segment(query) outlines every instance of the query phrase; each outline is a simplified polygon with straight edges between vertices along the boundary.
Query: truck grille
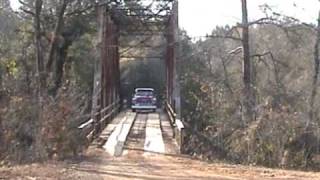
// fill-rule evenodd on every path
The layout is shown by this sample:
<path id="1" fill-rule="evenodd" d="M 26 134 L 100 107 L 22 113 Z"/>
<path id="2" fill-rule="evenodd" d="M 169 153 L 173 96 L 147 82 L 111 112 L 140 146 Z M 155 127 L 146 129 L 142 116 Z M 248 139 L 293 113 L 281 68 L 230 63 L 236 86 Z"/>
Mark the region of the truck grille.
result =
<path id="1" fill-rule="evenodd" d="M 136 101 L 137 104 L 152 104 L 152 99 L 150 98 L 138 98 Z"/>

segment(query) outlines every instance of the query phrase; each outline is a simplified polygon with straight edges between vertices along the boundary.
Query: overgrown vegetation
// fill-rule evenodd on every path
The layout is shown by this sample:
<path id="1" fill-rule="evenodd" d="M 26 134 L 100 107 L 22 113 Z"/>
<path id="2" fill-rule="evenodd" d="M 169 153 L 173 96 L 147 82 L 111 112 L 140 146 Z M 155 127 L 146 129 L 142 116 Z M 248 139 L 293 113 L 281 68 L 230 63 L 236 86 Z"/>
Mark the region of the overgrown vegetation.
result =
<path id="1" fill-rule="evenodd" d="M 319 126 L 319 105 L 316 105 L 314 118 L 311 122 L 308 115 L 314 63 L 314 47 L 316 36 L 315 31 L 301 24 L 283 25 L 276 26 L 265 24 L 250 28 L 251 60 L 253 64 L 254 89 L 256 102 L 255 111 L 255 119 L 245 124 L 242 120 L 242 107 L 241 92 L 243 87 L 242 78 L 242 50 L 240 41 L 226 37 L 230 34 L 237 34 L 236 30 L 229 27 L 217 27 L 213 30 L 211 38 L 194 42 L 190 41 L 187 35 L 183 34 L 182 47 L 183 51 L 180 76 L 182 85 L 183 115 L 184 120 L 188 126 L 189 132 L 186 138 L 185 152 L 207 159 L 212 159 L 218 157 L 222 159 L 228 159 L 236 163 L 243 163 L 263 165 L 273 167 L 316 167 L 320 163 L 316 158 L 319 154 L 320 141 Z M 319 102 L 318 95 L 314 102 Z"/>
<path id="2" fill-rule="evenodd" d="M 40 41 L 41 47 L 40 58 L 43 64 L 52 63 L 46 70 L 42 69 L 42 73 L 45 72 L 45 86 L 41 87 L 43 92 L 39 100 L 39 61 L 34 44 L 36 30 L 34 25 L 36 6 L 35 1 L 24 0 L 20 12 L 13 12 L 7 0 L 1 1 L 0 14 L 1 29 L 0 34 L 1 48 L 0 65 L 0 139 L 1 143 L 0 154 L 1 159 L 18 163 L 41 161 L 51 158 L 61 159 L 78 155 L 87 143 L 79 134 L 77 126 L 88 119 L 90 98 L 93 75 L 94 42 L 96 34 L 95 20 L 95 13 L 92 9 L 89 1 L 80 4 L 75 1 L 68 1 L 63 19 L 55 19 L 63 2 L 52 3 L 48 1 L 43 1 L 40 19 Z M 57 33 L 55 27 L 59 20 L 62 25 Z M 49 55 L 52 50 L 54 52 L 51 61 Z M 57 40 L 52 40 L 57 36 Z M 55 42 L 59 46 L 53 45 Z"/>

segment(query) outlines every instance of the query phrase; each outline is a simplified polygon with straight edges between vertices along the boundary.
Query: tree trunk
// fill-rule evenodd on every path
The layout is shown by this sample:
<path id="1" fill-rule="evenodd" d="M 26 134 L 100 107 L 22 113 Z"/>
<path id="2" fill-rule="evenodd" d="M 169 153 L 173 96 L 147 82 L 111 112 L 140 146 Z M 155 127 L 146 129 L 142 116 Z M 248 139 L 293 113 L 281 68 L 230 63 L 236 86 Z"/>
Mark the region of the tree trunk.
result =
<path id="1" fill-rule="evenodd" d="M 54 86 L 52 90 L 54 96 L 56 95 L 59 88 L 61 87 L 62 83 L 63 76 L 64 72 L 64 67 L 65 61 L 67 57 L 68 48 L 69 48 L 72 43 L 70 42 L 65 42 L 62 47 L 59 47 L 57 52 L 55 68 L 54 82 Z"/>
<path id="2" fill-rule="evenodd" d="M 242 35 L 243 55 L 243 77 L 244 87 L 242 96 L 243 100 L 242 119 L 246 125 L 249 121 L 250 121 L 254 120 L 254 112 L 253 110 L 255 102 L 253 95 L 252 84 L 252 77 L 251 73 L 252 71 L 252 67 L 250 59 L 249 37 L 249 29 L 248 18 L 247 5 L 247 1 L 245 0 L 241 0 L 242 2 Z"/>
<path id="3" fill-rule="evenodd" d="M 61 84 L 62 77 L 63 73 L 64 55 L 65 41 L 61 34 L 62 34 L 62 31 L 64 22 L 64 18 L 63 18 L 67 5 L 68 1 L 66 0 L 61 0 L 60 7 L 58 11 L 58 18 L 55 27 L 50 45 L 48 60 L 46 66 L 47 72 L 50 72 L 51 67 L 53 62 L 55 62 L 55 68 L 53 78 L 54 84 L 50 89 L 50 93 L 55 96 Z"/>
<path id="4" fill-rule="evenodd" d="M 41 14 L 43 1 L 41 0 L 36 0 L 35 5 L 35 15 L 34 20 L 35 36 L 36 50 L 37 68 L 37 72 L 39 80 L 38 93 L 39 91 L 39 100 L 40 104 L 41 104 L 44 91 L 46 87 L 46 83 L 44 67 L 44 63 L 42 47 L 41 42 L 41 21 L 40 16 Z"/>
<path id="5" fill-rule="evenodd" d="M 2 67 L 0 64 L 0 99 L 1 101 L 2 89 L 2 85 L 3 77 L 2 79 L 3 75 Z"/>
<path id="6" fill-rule="evenodd" d="M 2 125 L 2 121 L 1 112 L 0 114 L 0 144 L 4 144 L 3 137 L 3 131 L 4 133 Z M 2 94 L 3 96 L 2 92 L 3 94 L 2 89 L 2 68 L 0 64 L 0 103 L 3 103 L 1 102 L 2 100 Z M 4 151 L 4 146 L 1 146 L 0 149 L 0 159 L 2 158 L 1 156 L 3 149 Z"/>
<path id="7" fill-rule="evenodd" d="M 315 111 L 314 102 L 315 104 L 315 99 L 317 95 L 318 84 L 319 68 L 320 62 L 319 53 L 320 35 L 320 10 L 319 12 L 317 29 L 317 36 L 315 45 L 314 50 L 314 74 L 312 84 L 312 90 L 310 99 L 309 110 L 309 120 L 308 124 L 314 120 Z"/>
<path id="8" fill-rule="evenodd" d="M 62 4 L 60 9 L 59 12 L 58 17 L 53 34 L 51 44 L 50 43 L 49 55 L 47 65 L 46 64 L 47 71 L 49 71 L 54 60 L 54 56 L 56 52 L 57 54 L 59 41 L 58 37 L 62 34 L 61 33 L 64 21 L 63 17 L 67 6 L 67 0 L 62 0 Z"/>
<path id="9" fill-rule="evenodd" d="M 21 60 L 23 68 L 25 72 L 24 83 L 25 83 L 26 93 L 29 94 L 31 93 L 31 89 L 30 84 L 31 86 L 31 80 L 30 76 L 31 70 L 29 65 L 28 64 L 27 51 L 27 47 L 29 46 L 23 46 L 21 52 L 22 55 Z"/>
<path id="10" fill-rule="evenodd" d="M 35 39 L 35 43 L 36 57 L 37 63 L 38 85 L 38 120 L 36 121 L 35 132 L 34 137 L 35 135 L 35 155 L 38 160 L 42 160 L 45 156 L 45 152 L 43 147 L 42 146 L 42 136 L 41 131 L 43 123 L 42 122 L 43 118 L 42 117 L 42 107 L 44 103 L 43 101 L 45 93 L 46 85 L 46 80 L 44 68 L 44 61 L 42 48 L 41 41 L 41 20 L 40 18 L 42 9 L 43 1 L 41 0 L 36 0 L 35 3 L 35 12 L 34 21 Z"/>

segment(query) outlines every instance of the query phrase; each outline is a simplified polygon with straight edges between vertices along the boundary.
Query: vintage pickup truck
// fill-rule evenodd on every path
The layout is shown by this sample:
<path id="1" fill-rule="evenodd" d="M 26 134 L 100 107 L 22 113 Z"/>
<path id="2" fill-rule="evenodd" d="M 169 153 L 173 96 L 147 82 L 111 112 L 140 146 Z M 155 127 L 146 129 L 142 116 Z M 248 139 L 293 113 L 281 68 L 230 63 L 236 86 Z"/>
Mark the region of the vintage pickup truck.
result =
<path id="1" fill-rule="evenodd" d="M 157 105 L 157 100 L 154 93 L 154 89 L 152 88 L 137 88 L 136 87 L 135 92 L 132 98 L 131 107 L 132 111 L 134 112 L 138 110 L 151 110 L 154 112 L 155 112 L 157 108 L 156 103 Z"/>

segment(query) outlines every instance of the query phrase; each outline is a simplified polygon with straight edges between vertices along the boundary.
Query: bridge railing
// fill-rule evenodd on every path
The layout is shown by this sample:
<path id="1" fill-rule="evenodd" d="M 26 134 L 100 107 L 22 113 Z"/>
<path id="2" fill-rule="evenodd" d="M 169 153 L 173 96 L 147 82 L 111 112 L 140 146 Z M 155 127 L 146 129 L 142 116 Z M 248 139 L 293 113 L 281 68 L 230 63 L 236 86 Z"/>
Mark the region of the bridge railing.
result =
<path id="1" fill-rule="evenodd" d="M 177 115 L 170 104 L 167 101 L 165 104 L 165 109 L 167 113 L 171 124 L 174 130 L 174 136 L 179 146 L 180 150 L 181 151 L 183 143 L 184 135 L 184 126 L 181 120 L 181 119 L 178 118 Z"/>
<path id="2" fill-rule="evenodd" d="M 170 121 L 172 125 L 175 125 L 176 118 L 176 114 L 171 106 L 168 102 L 166 102 L 165 107 L 165 109 L 168 115 Z"/>
<path id="3" fill-rule="evenodd" d="M 117 101 L 111 104 L 98 112 L 97 111 L 94 115 L 94 118 L 96 118 L 96 122 L 93 118 L 91 118 L 87 121 L 81 124 L 78 128 L 81 132 L 81 135 L 85 136 L 90 143 L 94 138 L 94 137 L 98 132 L 96 131 L 100 131 L 107 125 L 107 121 L 111 119 L 118 113 L 120 106 L 120 100 L 117 100 Z"/>

